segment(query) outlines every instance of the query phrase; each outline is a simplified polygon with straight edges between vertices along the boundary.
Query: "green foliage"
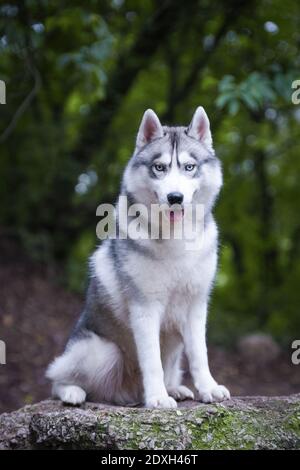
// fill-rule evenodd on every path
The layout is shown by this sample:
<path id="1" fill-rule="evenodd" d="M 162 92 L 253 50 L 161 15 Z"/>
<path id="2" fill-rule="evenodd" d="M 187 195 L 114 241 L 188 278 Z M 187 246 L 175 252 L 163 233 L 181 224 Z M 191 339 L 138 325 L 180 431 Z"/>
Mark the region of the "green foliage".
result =
<path id="1" fill-rule="evenodd" d="M 63 266 L 66 283 L 73 289 L 82 290 L 86 273 L 86 259 L 96 244 L 96 208 L 99 203 L 115 201 L 123 169 L 132 151 L 138 124 L 145 107 L 153 107 L 165 122 L 188 124 L 196 105 L 202 104 L 210 116 L 216 150 L 223 163 L 225 184 L 216 211 L 221 236 L 220 265 L 216 288 L 212 300 L 211 333 L 215 341 L 231 344 L 235 335 L 257 329 L 271 332 L 283 342 L 290 340 L 300 328 L 298 309 L 300 273 L 298 260 L 300 248 L 299 198 L 299 131 L 300 109 L 291 102 L 291 82 L 299 77 L 299 4 L 290 0 L 283 7 L 279 0 L 256 2 L 189 0 L 185 1 L 140 2 L 136 0 L 120 1 L 65 2 L 28 0 L 23 2 L 8 2 L 0 7 L 1 32 L 0 43 L 0 76 L 7 84 L 7 105 L 1 105 L 0 152 L 0 222 L 5 233 L 13 234 L 31 256 L 45 263 L 58 262 Z"/>
<path id="2" fill-rule="evenodd" d="M 257 111 L 269 102 L 270 103 L 274 102 L 276 97 L 272 89 L 272 81 L 258 72 L 253 72 L 243 81 L 238 86 L 235 82 L 235 78 L 231 75 L 225 75 L 219 85 L 219 95 L 216 101 L 216 105 L 220 108 L 225 108 L 228 104 L 228 110 L 231 115 L 234 115 L 238 112 L 241 102 L 251 111 Z"/>
<path id="3" fill-rule="evenodd" d="M 286 75 L 282 73 L 275 73 L 271 79 L 267 75 L 257 72 L 253 72 L 244 80 L 238 84 L 235 83 L 235 77 L 231 75 L 225 75 L 221 80 L 219 84 L 219 95 L 216 100 L 216 104 L 218 108 L 222 109 L 227 107 L 230 115 L 234 115 L 239 111 L 241 103 L 251 112 L 257 112 L 264 109 L 268 106 L 276 104 L 281 97 L 287 102 L 291 99 L 290 93 L 291 84 L 297 77 L 296 72 L 290 72 Z"/>

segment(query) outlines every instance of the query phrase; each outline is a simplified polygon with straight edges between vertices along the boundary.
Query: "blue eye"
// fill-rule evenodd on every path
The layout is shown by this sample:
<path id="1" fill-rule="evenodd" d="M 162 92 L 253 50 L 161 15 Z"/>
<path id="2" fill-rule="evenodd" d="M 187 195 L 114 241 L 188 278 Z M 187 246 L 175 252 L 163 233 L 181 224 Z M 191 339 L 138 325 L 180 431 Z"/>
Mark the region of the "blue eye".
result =
<path id="1" fill-rule="evenodd" d="M 165 171 L 165 166 L 161 164 L 155 164 L 154 167 L 157 172 L 161 172 Z"/>
<path id="2" fill-rule="evenodd" d="M 185 171 L 191 172 L 192 171 L 193 171 L 196 165 L 192 164 L 189 164 L 185 165 Z"/>

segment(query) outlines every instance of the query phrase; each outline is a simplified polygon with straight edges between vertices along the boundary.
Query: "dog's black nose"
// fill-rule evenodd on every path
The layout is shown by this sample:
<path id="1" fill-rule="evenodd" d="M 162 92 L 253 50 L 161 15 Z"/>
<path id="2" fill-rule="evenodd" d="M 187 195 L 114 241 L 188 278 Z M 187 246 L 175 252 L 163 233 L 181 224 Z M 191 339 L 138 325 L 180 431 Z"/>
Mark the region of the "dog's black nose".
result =
<path id="1" fill-rule="evenodd" d="M 170 205 L 177 204 L 182 204 L 184 197 L 182 193 L 178 192 L 172 192 L 167 195 L 167 198 Z"/>

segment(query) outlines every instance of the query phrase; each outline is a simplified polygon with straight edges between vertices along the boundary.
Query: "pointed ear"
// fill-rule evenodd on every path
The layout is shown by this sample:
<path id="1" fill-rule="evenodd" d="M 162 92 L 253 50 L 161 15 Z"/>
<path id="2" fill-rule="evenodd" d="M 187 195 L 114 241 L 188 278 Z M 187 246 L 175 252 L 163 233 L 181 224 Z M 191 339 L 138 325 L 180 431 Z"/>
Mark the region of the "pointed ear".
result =
<path id="1" fill-rule="evenodd" d="M 196 110 L 194 114 L 191 122 L 188 128 L 187 134 L 192 137 L 202 142 L 210 149 L 212 149 L 212 138 L 210 128 L 210 123 L 207 115 L 203 107 L 199 106 Z"/>
<path id="2" fill-rule="evenodd" d="M 163 136 L 163 130 L 160 122 L 157 116 L 153 110 L 149 109 L 145 111 L 142 119 L 138 133 L 136 143 L 136 147 L 141 147 L 149 143 L 154 139 L 159 138 Z"/>

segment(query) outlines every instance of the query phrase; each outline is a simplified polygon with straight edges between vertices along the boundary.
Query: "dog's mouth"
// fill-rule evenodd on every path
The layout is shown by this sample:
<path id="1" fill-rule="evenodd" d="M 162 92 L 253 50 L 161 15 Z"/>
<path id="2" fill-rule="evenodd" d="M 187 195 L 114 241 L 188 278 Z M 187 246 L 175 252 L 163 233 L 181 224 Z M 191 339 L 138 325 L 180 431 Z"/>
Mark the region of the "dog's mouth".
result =
<path id="1" fill-rule="evenodd" d="M 175 210 L 177 211 L 171 210 L 169 212 L 169 218 L 172 223 L 178 222 L 179 221 L 183 219 L 184 215 L 184 209 L 180 209 L 182 210 Z"/>

